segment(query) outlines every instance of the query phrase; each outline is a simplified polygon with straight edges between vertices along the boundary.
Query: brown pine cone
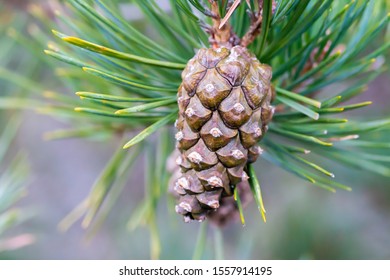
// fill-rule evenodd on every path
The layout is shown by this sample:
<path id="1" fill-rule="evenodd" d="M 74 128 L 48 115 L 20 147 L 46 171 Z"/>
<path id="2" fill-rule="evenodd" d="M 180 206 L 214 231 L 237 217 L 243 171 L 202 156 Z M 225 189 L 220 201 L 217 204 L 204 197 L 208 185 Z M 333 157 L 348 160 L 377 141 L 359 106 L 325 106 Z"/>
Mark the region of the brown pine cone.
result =
<path id="1" fill-rule="evenodd" d="M 245 169 L 247 164 L 255 161 L 262 150 L 256 145 L 267 131 L 267 125 L 273 114 L 273 108 L 270 104 L 273 97 L 273 90 L 271 86 L 272 71 L 270 66 L 260 63 L 255 56 L 242 46 L 236 46 L 230 49 L 225 48 L 213 49 L 200 49 L 196 55 L 188 63 L 182 74 L 183 81 L 178 92 L 179 117 L 175 125 L 178 130 L 176 134 L 177 146 L 181 154 L 177 157 L 176 162 L 181 168 L 182 175 L 174 182 L 174 189 L 180 197 L 175 211 L 184 216 L 185 221 L 196 220 L 203 221 L 210 210 L 218 209 L 221 204 L 221 198 L 232 195 L 234 186 L 248 179 Z"/>

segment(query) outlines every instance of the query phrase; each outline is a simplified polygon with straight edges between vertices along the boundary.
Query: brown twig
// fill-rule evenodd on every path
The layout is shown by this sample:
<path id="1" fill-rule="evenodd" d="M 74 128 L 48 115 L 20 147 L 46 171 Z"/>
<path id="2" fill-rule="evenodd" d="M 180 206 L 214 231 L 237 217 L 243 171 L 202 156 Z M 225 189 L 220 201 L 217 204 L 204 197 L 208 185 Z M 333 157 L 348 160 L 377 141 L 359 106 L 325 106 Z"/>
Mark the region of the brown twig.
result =
<path id="1" fill-rule="evenodd" d="M 202 27 L 210 36 L 209 41 L 213 48 L 225 47 L 230 48 L 240 43 L 240 39 L 234 32 L 228 22 L 225 24 L 221 24 L 222 20 L 217 1 L 213 0 L 208 0 L 211 8 L 207 9 L 208 13 L 208 16 L 212 18 L 212 26 L 207 25 L 206 23 L 202 23 Z"/>
<path id="2" fill-rule="evenodd" d="M 248 31 L 241 40 L 233 31 L 229 23 L 229 19 L 240 4 L 245 1 L 241 0 L 232 0 L 228 2 L 227 8 L 227 12 L 224 18 L 222 18 L 219 9 L 217 1 L 213 0 L 208 0 L 211 7 L 209 11 L 210 16 L 213 21 L 213 25 L 211 28 L 207 27 L 205 31 L 210 34 L 210 43 L 215 49 L 222 46 L 230 48 L 235 45 L 239 45 L 246 47 L 255 40 L 256 37 L 260 34 L 262 21 L 263 4 L 263 0 L 258 0 L 258 11 L 250 13 L 251 23 L 250 27 Z M 250 1 L 246 0 L 247 5 L 251 8 L 250 5 Z M 276 2 L 273 2 L 273 6 L 277 7 L 276 6 Z"/>
<path id="3" fill-rule="evenodd" d="M 214 48 L 217 48 L 223 46 L 230 48 L 233 44 L 232 45 L 231 39 L 233 36 L 233 32 L 229 23 L 228 22 L 220 28 L 221 22 L 222 20 L 217 1 L 209 0 L 209 1 L 211 5 L 211 12 L 216 16 L 212 18 L 213 22 L 213 33 L 212 44 Z"/>
<path id="4" fill-rule="evenodd" d="M 258 11 L 253 13 L 251 19 L 251 24 L 249 29 L 242 39 L 241 42 L 241 46 L 246 47 L 255 40 L 255 39 L 260 33 L 262 22 L 263 1 L 264 0 L 259 0 L 259 5 L 258 3 L 259 8 Z"/>

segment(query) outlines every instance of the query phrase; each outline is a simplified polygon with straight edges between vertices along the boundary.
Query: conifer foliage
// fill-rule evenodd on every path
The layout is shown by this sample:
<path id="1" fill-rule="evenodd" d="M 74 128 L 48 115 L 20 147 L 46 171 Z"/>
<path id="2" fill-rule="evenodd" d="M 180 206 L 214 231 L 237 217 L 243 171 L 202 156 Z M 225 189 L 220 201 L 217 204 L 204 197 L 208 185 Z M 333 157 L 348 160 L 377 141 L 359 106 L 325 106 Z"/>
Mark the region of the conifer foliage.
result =
<path id="1" fill-rule="evenodd" d="M 370 101 L 354 103 L 352 98 L 363 93 L 369 83 L 386 70 L 385 60 L 390 44 L 386 33 L 389 19 L 387 1 L 373 1 L 255 0 L 241 1 L 217 0 L 170 0 L 168 9 L 161 7 L 158 1 L 133 0 L 124 2 L 135 6 L 144 14 L 141 22 L 125 19 L 126 7 L 122 1 L 88 0 L 69 0 L 55 4 L 58 25 L 53 32 L 59 41 L 51 37 L 46 54 L 70 65 L 50 62 L 51 65 L 62 65 L 61 81 L 82 100 L 53 92 L 46 94 L 42 112 L 68 121 L 73 129 L 51 133 L 48 137 L 52 139 L 74 137 L 106 139 L 113 135 L 121 135 L 126 141 L 122 145 L 128 152 L 119 149 L 100 176 L 87 198 L 63 223 L 64 227 L 85 214 L 83 225 L 87 227 L 97 218 L 105 201 L 109 208 L 118 196 L 129 170 L 140 154 L 145 154 L 147 159 L 147 195 L 128 222 L 131 228 L 137 227 L 141 220 L 146 221 L 152 232 L 152 243 L 157 245 L 156 222 L 156 207 L 161 196 L 167 192 L 169 175 L 166 170 L 166 161 L 173 148 L 174 138 L 171 132 L 178 115 L 176 137 L 182 155 L 178 162 L 184 172 L 184 179 L 170 180 L 181 197 L 176 210 L 189 219 L 203 220 L 208 211 L 219 206 L 221 197 L 233 195 L 234 207 L 243 222 L 243 192 L 233 187 L 247 176 L 250 190 L 264 220 L 265 212 L 260 183 L 256 176 L 254 159 L 262 150 L 260 158 L 280 167 L 315 185 L 333 192 L 339 188 L 349 191 L 349 187 L 336 181 L 334 177 L 337 170 L 328 170 L 321 165 L 327 160 L 389 176 L 390 170 L 387 159 L 381 158 L 380 154 L 388 145 L 371 132 L 382 132 L 390 127 L 390 118 L 372 119 L 363 118 L 347 119 L 344 113 L 370 105 Z M 47 27 L 47 20 L 36 6 L 32 12 Z M 126 139 L 129 131 L 137 132 L 133 138 Z M 157 155 L 157 160 L 148 158 L 155 150 Z M 153 134 L 159 135 L 155 141 L 148 137 Z M 173 166 L 169 167 L 176 175 L 180 174 Z M 261 171 L 260 176 L 267 176 L 266 171 Z M 271 121 L 272 105 L 275 110 Z M 209 214 L 215 219 L 216 211 Z"/>
<path id="2" fill-rule="evenodd" d="M 381 1 L 266 1 L 251 1 L 238 4 L 234 1 L 171 1 L 170 11 L 163 11 L 156 1 L 132 1 L 143 12 L 149 28 L 153 28 L 161 37 L 153 39 L 124 19 L 119 4 L 100 0 L 92 1 L 71 0 L 72 21 L 65 15 L 60 16 L 67 26 L 62 28 L 75 35 L 68 35 L 55 31 L 55 35 L 67 43 L 79 48 L 69 48 L 60 44 L 45 53 L 79 67 L 85 72 L 116 85 L 108 86 L 97 92 L 76 92 L 85 101 L 84 106 L 75 108 L 79 118 L 85 117 L 107 130 L 123 130 L 134 129 L 144 125 L 148 126 L 125 144 L 124 148 L 132 148 L 163 127 L 173 125 L 179 111 L 181 115 L 176 123 L 180 130 L 176 135 L 180 149 L 186 151 L 181 166 L 203 179 L 204 184 L 196 183 L 185 191 L 193 194 L 208 187 L 213 178 L 201 172 L 207 169 L 209 174 L 225 174 L 212 180 L 216 185 L 221 178 L 223 193 L 232 194 L 230 187 L 246 174 L 227 170 L 247 169 L 256 203 L 263 209 L 260 185 L 255 183 L 255 170 L 248 165 L 249 150 L 264 133 L 268 118 L 251 112 L 263 104 L 263 111 L 269 111 L 271 68 L 273 73 L 272 83 L 276 93 L 276 113 L 261 147 L 264 151 L 262 157 L 316 185 L 333 191 L 337 188 L 350 189 L 333 180 L 334 172 L 327 170 L 306 156 L 309 152 L 343 162 L 353 162 L 353 154 L 349 149 L 359 147 L 357 138 L 389 125 L 389 119 L 357 122 L 338 117 L 337 114 L 369 105 L 371 103 L 345 104 L 354 96 L 362 92 L 366 84 L 384 70 L 384 65 L 375 65 L 374 60 L 388 49 L 389 41 L 363 53 L 368 43 L 381 34 L 388 23 L 388 15 L 384 13 L 386 3 Z M 347 79 L 353 80 L 348 88 L 320 99 L 316 98 L 317 93 L 328 86 Z M 246 52 L 234 46 L 240 44 L 240 37 L 249 53 L 238 55 L 241 65 L 229 71 L 227 62 L 234 54 Z M 376 168 L 376 160 L 369 160 L 363 164 L 353 163 L 385 175 L 390 171 L 387 167 Z M 251 79 L 262 79 L 263 93 L 251 95 Z M 177 210 L 184 213 L 190 208 L 181 201 Z M 259 125 L 261 130 L 250 131 L 252 124 Z M 243 83 L 242 90 L 235 90 L 238 83 Z M 219 131 L 227 136 L 213 137 Z M 217 53 L 210 45 L 221 49 Z M 229 154 L 237 150 L 236 158 Z M 261 66 L 257 60 L 270 66 Z M 258 155 L 259 148 L 251 150 Z M 212 97 L 210 91 L 219 93 Z M 229 163 L 236 160 L 239 165 Z M 198 48 L 195 58 L 191 59 Z"/>

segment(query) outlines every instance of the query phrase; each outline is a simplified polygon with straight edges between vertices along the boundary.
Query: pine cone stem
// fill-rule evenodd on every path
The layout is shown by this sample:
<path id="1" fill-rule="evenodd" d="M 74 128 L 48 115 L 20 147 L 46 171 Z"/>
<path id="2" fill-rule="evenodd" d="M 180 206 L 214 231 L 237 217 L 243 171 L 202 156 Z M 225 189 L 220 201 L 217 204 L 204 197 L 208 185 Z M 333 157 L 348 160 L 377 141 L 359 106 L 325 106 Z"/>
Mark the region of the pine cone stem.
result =
<path id="1" fill-rule="evenodd" d="M 241 46 L 246 47 L 253 42 L 260 33 L 260 31 L 262 23 L 263 18 L 262 17 L 263 5 L 263 1 L 259 0 L 258 7 L 259 5 L 259 10 L 256 12 L 252 14 L 250 27 L 246 34 L 244 35 L 241 41 Z"/>
<path id="2" fill-rule="evenodd" d="M 219 9 L 217 1 L 209 1 L 211 5 L 211 11 L 214 16 L 212 17 L 213 25 L 213 31 L 211 35 L 211 46 L 215 49 L 222 47 L 230 48 L 237 44 L 237 40 L 238 36 L 234 33 L 231 27 L 230 23 L 226 22 L 226 23 L 222 25 L 222 18 Z"/>

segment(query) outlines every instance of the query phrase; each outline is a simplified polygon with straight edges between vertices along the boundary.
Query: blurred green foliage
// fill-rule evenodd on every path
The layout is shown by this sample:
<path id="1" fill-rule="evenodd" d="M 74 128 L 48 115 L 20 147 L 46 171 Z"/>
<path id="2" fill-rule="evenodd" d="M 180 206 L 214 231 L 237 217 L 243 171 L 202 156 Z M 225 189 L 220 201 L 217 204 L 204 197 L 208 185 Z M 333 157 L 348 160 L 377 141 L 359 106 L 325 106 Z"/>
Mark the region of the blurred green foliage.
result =
<path id="1" fill-rule="evenodd" d="M 21 116 L 13 112 L 5 111 L 0 111 L 0 252 L 19 248 L 30 244 L 34 239 L 32 235 L 25 234 L 14 236 L 9 234 L 9 231 L 27 219 L 31 216 L 25 209 L 22 209 L 16 205 L 28 193 L 26 188 L 29 170 L 26 154 L 22 151 L 17 151 L 13 145 L 21 122 Z M 26 74 L 35 67 L 34 63 L 26 65 L 22 64 L 29 58 L 13 40 L 5 40 L 9 25 L 13 25 L 17 28 L 24 26 L 26 21 L 16 19 L 12 13 L 5 13 L 2 11 L 0 34 L 0 74 L 2 76 L 10 75 L 11 80 L 14 75 L 10 69 L 26 70 Z M 8 83 L 8 81 L 0 80 L 1 95 L 0 102 L 0 107 L 9 105 L 1 101 L 4 96 L 22 96 L 25 91 L 18 86 Z M 0 10 L 5 9 L 4 4 L 0 3 Z M 19 59 L 14 55 L 20 52 Z"/>

